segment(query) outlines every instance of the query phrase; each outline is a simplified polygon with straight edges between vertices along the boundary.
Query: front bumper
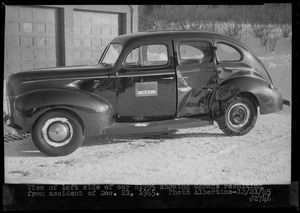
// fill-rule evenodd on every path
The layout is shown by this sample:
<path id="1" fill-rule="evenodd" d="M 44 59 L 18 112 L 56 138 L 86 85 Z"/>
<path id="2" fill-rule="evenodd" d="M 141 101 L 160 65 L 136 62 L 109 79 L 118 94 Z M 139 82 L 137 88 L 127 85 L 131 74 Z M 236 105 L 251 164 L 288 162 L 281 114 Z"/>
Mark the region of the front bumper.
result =
<path id="1" fill-rule="evenodd" d="M 5 133 L 15 135 L 19 135 L 20 133 L 19 134 L 20 127 L 19 127 L 13 123 L 12 118 L 4 112 L 3 114 L 4 114 L 3 120 L 4 128 L 4 135 Z"/>

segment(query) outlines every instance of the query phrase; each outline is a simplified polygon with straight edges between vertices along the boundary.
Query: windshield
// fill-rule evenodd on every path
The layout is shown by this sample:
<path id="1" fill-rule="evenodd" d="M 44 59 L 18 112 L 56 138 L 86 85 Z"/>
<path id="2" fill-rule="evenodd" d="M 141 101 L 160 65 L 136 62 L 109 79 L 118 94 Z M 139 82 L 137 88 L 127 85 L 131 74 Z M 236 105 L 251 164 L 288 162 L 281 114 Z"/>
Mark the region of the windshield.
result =
<path id="1" fill-rule="evenodd" d="M 110 65 L 114 66 L 119 56 L 122 49 L 122 45 L 114 43 L 110 44 L 108 49 L 104 54 L 101 61 L 100 60 L 100 64 L 109 65 Z"/>
<path id="2" fill-rule="evenodd" d="M 252 67 L 262 75 L 264 76 L 266 80 L 270 83 L 272 83 L 271 77 L 269 75 L 266 69 L 263 65 L 261 61 L 257 58 L 253 56 L 250 52 L 246 51 L 244 53 L 244 59 L 248 65 L 249 64 Z"/>

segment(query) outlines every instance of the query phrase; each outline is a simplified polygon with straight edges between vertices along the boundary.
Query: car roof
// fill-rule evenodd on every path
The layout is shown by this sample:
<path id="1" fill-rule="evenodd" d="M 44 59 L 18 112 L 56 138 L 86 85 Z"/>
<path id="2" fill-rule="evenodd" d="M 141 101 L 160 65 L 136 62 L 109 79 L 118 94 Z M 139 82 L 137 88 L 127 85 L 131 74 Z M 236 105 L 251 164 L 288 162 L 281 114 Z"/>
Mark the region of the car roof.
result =
<path id="1" fill-rule="evenodd" d="M 117 37 L 116 37 L 112 40 L 113 44 L 114 42 L 118 43 L 125 44 L 132 41 L 142 40 L 147 39 L 147 40 L 151 39 L 160 39 L 174 37 L 172 38 L 181 37 L 188 37 L 193 38 L 197 37 L 204 38 L 204 37 L 209 38 L 215 38 L 222 39 L 236 43 L 241 44 L 242 43 L 233 38 L 225 35 L 213 32 L 201 31 L 151 31 L 149 32 L 139 32 L 131 34 L 121 35 Z"/>

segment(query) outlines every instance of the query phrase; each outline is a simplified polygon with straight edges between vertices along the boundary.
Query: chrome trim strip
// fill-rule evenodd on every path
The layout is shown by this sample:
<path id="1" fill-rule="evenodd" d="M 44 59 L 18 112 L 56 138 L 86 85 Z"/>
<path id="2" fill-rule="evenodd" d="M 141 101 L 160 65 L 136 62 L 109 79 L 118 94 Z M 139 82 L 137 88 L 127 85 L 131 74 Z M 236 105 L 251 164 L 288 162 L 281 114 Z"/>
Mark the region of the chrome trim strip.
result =
<path id="1" fill-rule="evenodd" d="M 125 75 L 127 74 L 123 75 L 119 73 L 118 76 L 119 78 L 126 77 L 136 77 L 151 76 L 158 76 L 171 75 L 175 75 L 175 72 L 171 72 L 167 73 L 157 73 L 143 74 L 139 74 Z"/>
<path id="2" fill-rule="evenodd" d="M 237 69 L 246 70 L 250 71 L 254 71 L 254 69 L 253 68 L 241 67 L 223 67 L 226 69 L 234 69 L 232 70 Z"/>
<path id="3" fill-rule="evenodd" d="M 98 78 L 96 79 L 103 78 L 107 78 L 107 76 L 93 76 L 89 77 L 73 77 L 63 78 L 47 79 L 42 79 L 27 81 L 21 82 L 24 84 L 32 83 L 37 82 L 53 81 L 66 80 L 78 80 L 87 79 L 91 79 Z"/>
<path id="4" fill-rule="evenodd" d="M 228 70 L 233 69 L 231 70 L 240 69 L 252 71 L 255 70 L 253 68 L 239 67 L 223 67 L 226 69 L 230 69 Z M 202 68 L 198 68 L 200 69 L 195 69 L 186 71 L 182 71 L 178 70 L 182 73 L 185 73 L 198 72 L 202 70 Z M 212 68 L 207 68 L 212 70 L 214 69 Z"/>
<path id="5" fill-rule="evenodd" d="M 66 80 L 76 80 L 93 79 L 101 79 L 108 78 L 108 76 L 90 76 L 88 77 L 74 77 L 62 78 L 48 79 L 44 79 L 32 80 L 21 82 L 24 84 L 32 83 L 37 82 L 53 81 Z M 129 75 L 122 75 L 118 74 L 118 76 L 110 76 L 110 78 L 114 78 L 119 77 L 117 78 L 128 77 L 135 77 L 152 76 L 158 76 L 171 75 L 175 75 L 175 72 L 171 72 L 167 73 L 159 73 L 143 74 L 139 74 L 133 75 L 135 74 Z"/>

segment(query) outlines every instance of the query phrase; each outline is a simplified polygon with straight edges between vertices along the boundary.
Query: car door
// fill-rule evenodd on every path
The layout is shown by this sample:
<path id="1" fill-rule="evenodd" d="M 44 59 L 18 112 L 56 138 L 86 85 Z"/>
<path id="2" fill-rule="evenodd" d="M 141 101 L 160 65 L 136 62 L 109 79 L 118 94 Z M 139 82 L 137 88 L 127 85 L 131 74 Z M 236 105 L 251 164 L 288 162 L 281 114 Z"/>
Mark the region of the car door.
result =
<path id="1" fill-rule="evenodd" d="M 208 103 L 209 97 L 213 89 L 217 86 L 218 78 L 214 57 L 214 49 L 212 45 L 212 39 L 190 39 L 180 38 L 174 40 L 175 45 L 177 62 L 176 67 L 178 87 L 178 96 L 177 117 L 187 117 L 204 114 L 208 113 L 209 108 Z"/>
<path id="2" fill-rule="evenodd" d="M 121 68 L 117 70 L 116 87 L 116 107 L 117 115 L 116 120 L 119 122 L 130 122 L 153 121 L 175 118 L 176 112 L 176 77 L 173 56 L 172 41 L 161 41 L 159 42 L 153 42 L 134 45 L 125 55 Z"/>

